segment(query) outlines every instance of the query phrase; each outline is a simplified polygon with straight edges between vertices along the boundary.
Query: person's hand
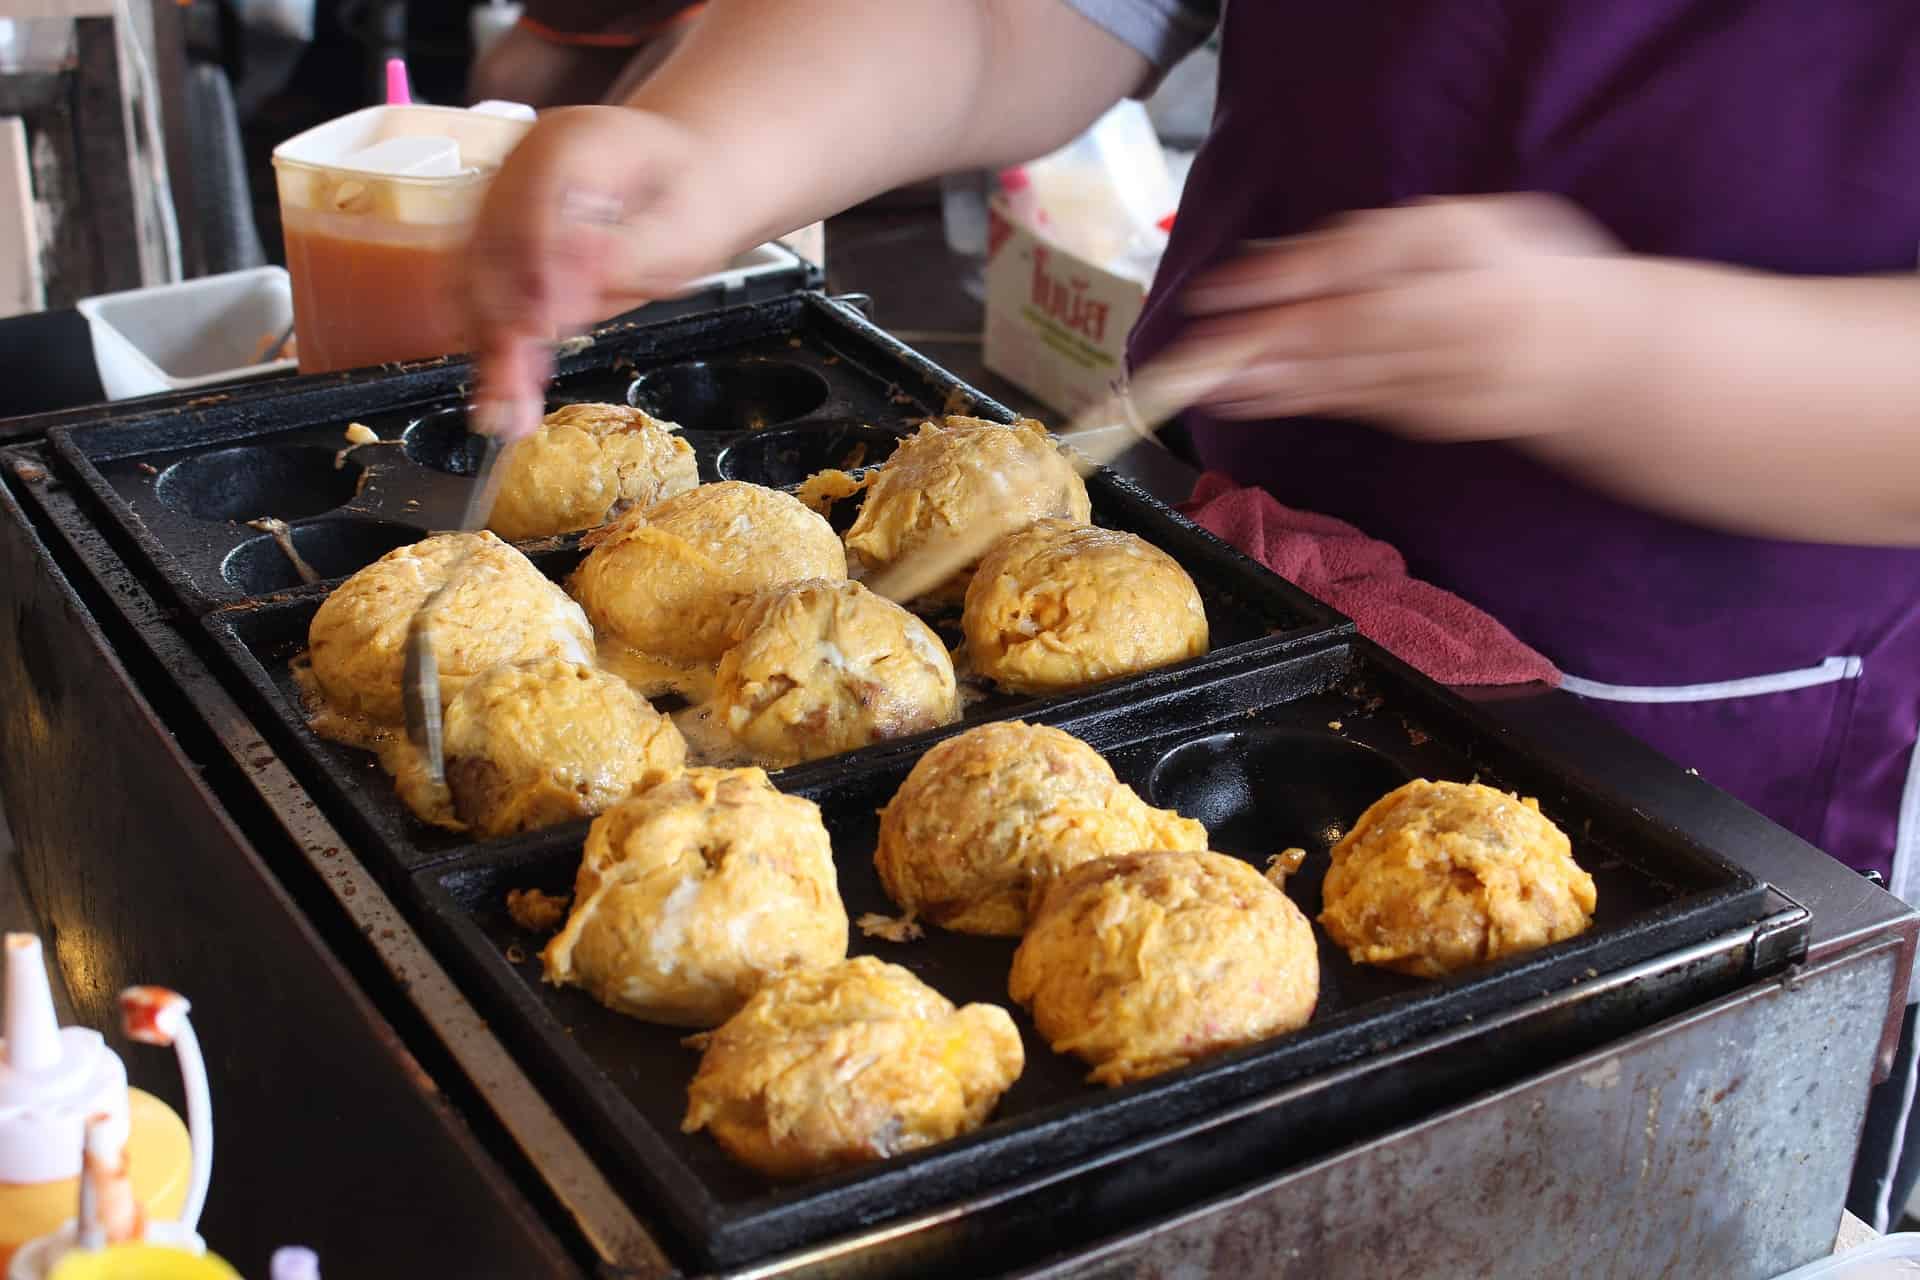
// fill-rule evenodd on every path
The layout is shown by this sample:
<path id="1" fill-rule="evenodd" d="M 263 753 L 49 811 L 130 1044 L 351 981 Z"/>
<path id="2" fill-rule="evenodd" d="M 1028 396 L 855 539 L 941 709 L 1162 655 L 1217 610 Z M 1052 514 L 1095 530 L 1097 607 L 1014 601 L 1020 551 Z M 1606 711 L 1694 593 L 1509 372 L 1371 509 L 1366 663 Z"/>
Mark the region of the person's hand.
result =
<path id="1" fill-rule="evenodd" d="M 1577 208 L 1552 196 L 1511 195 L 1429 201 L 1349 215 L 1322 231 L 1263 245 L 1198 280 L 1184 299 L 1197 321 L 1170 355 L 1203 361 L 1208 348 L 1244 354 L 1250 342 L 1259 356 L 1205 397 L 1211 414 L 1251 419 L 1306 415 L 1368 419 L 1407 435 L 1438 439 L 1473 439 L 1539 434 L 1590 426 L 1612 381 L 1631 376 L 1636 354 L 1646 341 L 1659 272 L 1648 273 Z"/>
<path id="2" fill-rule="evenodd" d="M 542 419 L 554 341 L 648 300 L 670 295 L 694 277 L 718 269 L 737 248 L 735 220 L 700 140 L 669 119 L 627 108 L 585 107 L 544 114 L 496 174 L 471 235 L 463 292 L 468 341 L 476 354 L 480 428 L 512 438 L 531 433 Z"/>

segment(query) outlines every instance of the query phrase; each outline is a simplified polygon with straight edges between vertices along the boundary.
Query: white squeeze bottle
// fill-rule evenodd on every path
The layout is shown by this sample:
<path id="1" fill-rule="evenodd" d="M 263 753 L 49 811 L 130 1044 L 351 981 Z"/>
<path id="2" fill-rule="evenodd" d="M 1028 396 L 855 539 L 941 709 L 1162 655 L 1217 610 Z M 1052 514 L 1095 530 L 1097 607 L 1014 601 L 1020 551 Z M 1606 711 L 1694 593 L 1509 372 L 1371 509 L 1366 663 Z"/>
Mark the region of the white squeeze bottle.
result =
<path id="1" fill-rule="evenodd" d="M 0 1043 L 0 1272 L 23 1243 L 55 1232 L 73 1217 L 79 1197 L 84 1137 L 89 1116 L 105 1115 L 110 1137 L 124 1143 L 134 1197 L 149 1220 L 179 1219 L 195 1186 L 193 1145 L 186 1125 L 168 1106 L 148 1093 L 129 1087 L 123 1063 L 94 1029 L 57 1026 L 40 940 L 31 934 L 9 933 L 4 942 L 4 1043 Z"/>

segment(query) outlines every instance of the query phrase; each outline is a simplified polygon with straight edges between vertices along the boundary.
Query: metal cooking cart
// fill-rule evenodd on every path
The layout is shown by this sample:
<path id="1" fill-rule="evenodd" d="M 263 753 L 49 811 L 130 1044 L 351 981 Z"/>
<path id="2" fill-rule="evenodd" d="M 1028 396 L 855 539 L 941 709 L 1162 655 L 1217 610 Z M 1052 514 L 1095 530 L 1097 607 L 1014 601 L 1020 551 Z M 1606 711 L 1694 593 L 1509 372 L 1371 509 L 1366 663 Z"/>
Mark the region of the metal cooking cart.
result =
<path id="1" fill-rule="evenodd" d="M 419 841 L 274 706 L 275 623 L 314 602 L 242 549 L 248 533 L 191 536 L 156 498 L 170 468 L 264 440 L 313 449 L 307 425 L 366 417 L 426 467 L 421 508 L 460 466 L 434 415 L 462 394 L 463 367 L 447 360 L 387 373 L 317 379 L 61 428 L 0 457 L 0 778 L 33 893 L 83 1019 L 104 1026 L 113 991 L 154 976 L 191 993 L 200 1019 L 230 1027 L 216 1072 L 223 1118 L 207 1235 L 252 1270 L 278 1241 L 314 1240 L 336 1274 L 567 1275 L 1283 1274 L 1775 1274 L 1830 1247 L 1871 1077 L 1887 1060 L 1907 984 L 1917 919 L 1895 900 L 1553 693 L 1494 690 L 1469 704 L 1428 688 L 1304 599 L 1210 588 L 1210 608 L 1268 619 L 1190 670 L 1024 710 L 1089 737 L 1149 789 L 1178 788 L 1266 750 L 1292 762 L 1306 716 L 1340 721 L 1364 786 L 1384 790 L 1381 760 L 1477 768 L 1536 787 L 1634 866 L 1696 867 L 1619 930 L 1646 945 L 1578 950 L 1440 992 L 1360 991 L 1293 1047 L 1260 1047 L 1133 1095 L 1039 1100 L 975 1142 L 786 1198 L 727 1186 L 649 1143 L 645 1091 L 599 1088 L 608 1063 L 589 1008 L 549 1001 L 513 964 L 488 908 L 499 888 L 571 871 L 556 836 L 467 851 Z M 829 451 L 887 444 L 847 429 L 862 372 L 908 417 L 965 402 L 987 417 L 1006 413 L 823 298 L 801 298 L 607 333 L 563 368 L 562 384 L 701 398 L 735 359 L 754 366 L 733 391 L 796 395 L 763 365 L 814 366 L 827 394 L 788 421 L 821 412 Z M 902 744 L 787 773 L 781 784 L 855 809 L 882 794 L 918 749 Z M 730 422 L 702 443 L 709 478 L 746 456 L 772 481 L 824 461 L 819 430 L 770 437 Z M 1095 504 L 1167 540 L 1187 538 L 1131 485 L 1102 480 Z M 314 513 L 321 542 L 364 554 L 337 514 Z M 1145 455 L 1138 479 L 1180 492 L 1171 462 Z M 160 433 L 141 450 L 121 447 L 145 425 Z M 565 565 L 563 541 L 531 550 Z"/>

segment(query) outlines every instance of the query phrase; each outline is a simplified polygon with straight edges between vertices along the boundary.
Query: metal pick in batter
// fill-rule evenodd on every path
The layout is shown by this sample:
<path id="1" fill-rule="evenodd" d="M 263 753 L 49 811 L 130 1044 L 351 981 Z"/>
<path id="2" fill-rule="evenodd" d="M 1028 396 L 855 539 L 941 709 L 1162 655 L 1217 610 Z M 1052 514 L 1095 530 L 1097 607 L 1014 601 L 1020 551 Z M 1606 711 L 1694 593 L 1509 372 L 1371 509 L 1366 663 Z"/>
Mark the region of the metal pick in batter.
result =
<path id="1" fill-rule="evenodd" d="M 474 482 L 465 507 L 459 529 L 465 532 L 477 531 L 486 528 L 497 498 L 503 473 L 500 463 L 509 447 L 499 435 L 483 434 L 478 437 L 482 442 L 482 451 L 474 470 Z"/>
<path id="2" fill-rule="evenodd" d="M 407 737 L 422 757 L 429 779 L 437 793 L 445 792 L 446 782 L 441 696 L 432 630 L 434 614 L 441 597 L 456 580 L 472 549 L 449 566 L 445 580 L 427 596 L 410 620 L 403 661 L 403 705 Z M 460 532 L 476 532 L 486 527 L 498 494 L 502 470 L 500 463 L 508 447 L 498 435 L 482 434 L 482 451 L 460 525 Z"/>
<path id="3" fill-rule="evenodd" d="M 410 621 L 406 640 L 403 671 L 403 701 L 406 730 L 410 742 L 421 754 L 430 780 L 437 792 L 446 787 L 441 698 L 431 621 L 433 610 L 465 561 L 463 557 L 450 567 L 445 581 L 427 596 Z"/>

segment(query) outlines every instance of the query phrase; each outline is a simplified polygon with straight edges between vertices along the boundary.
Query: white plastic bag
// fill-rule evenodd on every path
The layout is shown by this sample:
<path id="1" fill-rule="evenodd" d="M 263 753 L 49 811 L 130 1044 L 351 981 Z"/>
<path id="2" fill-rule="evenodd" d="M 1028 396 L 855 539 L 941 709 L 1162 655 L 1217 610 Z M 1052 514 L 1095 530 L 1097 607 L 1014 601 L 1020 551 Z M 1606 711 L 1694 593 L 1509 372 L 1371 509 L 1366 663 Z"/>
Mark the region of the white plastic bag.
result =
<path id="1" fill-rule="evenodd" d="M 1045 233 L 1062 246 L 1093 264 L 1144 282 L 1150 280 L 1166 245 L 1166 229 L 1178 199 L 1161 144 L 1143 104 L 1128 99 L 1109 110 L 1088 131 L 1058 151 L 1022 166 L 1035 205 L 1045 216 Z"/>

